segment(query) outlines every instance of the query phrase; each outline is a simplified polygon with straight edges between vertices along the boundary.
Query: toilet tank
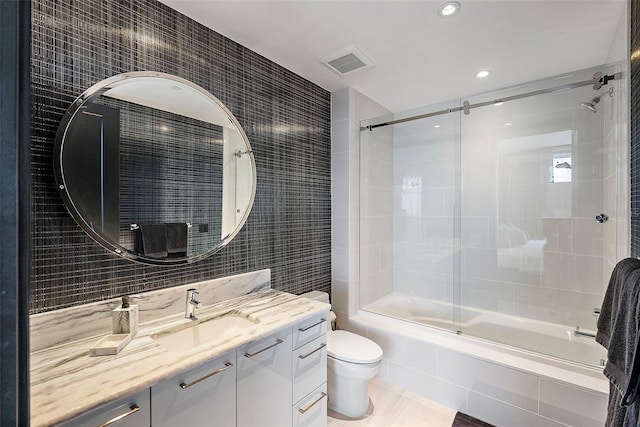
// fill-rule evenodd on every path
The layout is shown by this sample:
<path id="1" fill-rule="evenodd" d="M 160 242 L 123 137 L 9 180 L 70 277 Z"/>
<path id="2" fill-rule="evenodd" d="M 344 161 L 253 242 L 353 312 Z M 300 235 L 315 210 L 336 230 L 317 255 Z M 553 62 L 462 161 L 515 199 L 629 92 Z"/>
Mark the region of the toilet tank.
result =
<path id="1" fill-rule="evenodd" d="M 325 303 L 330 304 L 329 297 L 328 293 L 320 291 L 312 291 L 299 295 L 302 297 L 308 298 L 317 301 Z M 328 315 L 327 322 L 327 326 L 328 330 L 336 330 L 336 316 L 334 312 L 330 311 Z"/>
<path id="2" fill-rule="evenodd" d="M 328 293 L 319 291 L 313 291 L 305 293 L 304 293 L 299 296 L 304 297 L 329 304 L 330 302 Z"/>

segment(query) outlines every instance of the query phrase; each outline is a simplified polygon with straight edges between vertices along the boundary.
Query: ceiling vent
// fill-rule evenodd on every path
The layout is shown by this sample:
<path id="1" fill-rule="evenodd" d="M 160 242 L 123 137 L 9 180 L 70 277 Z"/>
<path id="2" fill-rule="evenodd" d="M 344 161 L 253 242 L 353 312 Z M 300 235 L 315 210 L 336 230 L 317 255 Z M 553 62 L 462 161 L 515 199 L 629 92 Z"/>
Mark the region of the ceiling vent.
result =
<path id="1" fill-rule="evenodd" d="M 338 74 L 342 76 L 361 70 L 372 67 L 376 64 L 358 48 L 354 44 L 331 54 L 319 61 L 323 63 Z"/>

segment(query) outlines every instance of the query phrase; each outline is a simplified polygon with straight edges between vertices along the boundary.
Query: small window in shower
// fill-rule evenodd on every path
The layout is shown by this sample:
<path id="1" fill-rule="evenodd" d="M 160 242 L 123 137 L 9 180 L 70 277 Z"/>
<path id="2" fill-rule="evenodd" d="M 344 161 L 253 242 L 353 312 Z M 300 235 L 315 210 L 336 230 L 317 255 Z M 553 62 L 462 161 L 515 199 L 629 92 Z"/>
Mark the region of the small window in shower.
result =
<path id="1" fill-rule="evenodd" d="M 572 171 L 571 167 L 572 163 L 571 153 L 553 154 L 553 164 L 551 170 L 551 182 L 556 183 L 567 182 L 571 182 L 572 176 Z"/>

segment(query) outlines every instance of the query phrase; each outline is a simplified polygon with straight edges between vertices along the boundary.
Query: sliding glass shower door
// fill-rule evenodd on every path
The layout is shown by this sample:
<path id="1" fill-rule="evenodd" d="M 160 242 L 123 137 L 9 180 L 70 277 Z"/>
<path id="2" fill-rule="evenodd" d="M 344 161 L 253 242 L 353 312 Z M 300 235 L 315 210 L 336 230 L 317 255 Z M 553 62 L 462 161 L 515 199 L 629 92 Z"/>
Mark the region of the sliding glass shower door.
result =
<path id="1" fill-rule="evenodd" d="M 456 263 L 459 256 L 459 223 L 456 219 L 456 201 L 459 196 L 459 118 L 455 113 L 362 131 L 360 137 L 360 306 L 372 311 L 448 330 L 457 330 L 455 300 Z M 361 125 L 403 119 L 402 113 L 391 117 L 377 118 Z M 429 106 L 428 111 L 453 108 L 456 102 Z M 416 109 L 412 114 L 422 113 Z"/>
<path id="2" fill-rule="evenodd" d="M 494 93 L 457 100 L 362 122 L 360 136 L 360 240 L 359 253 L 360 305 L 362 309 L 519 348 L 592 365 L 601 365 L 605 350 L 593 341 L 599 308 L 614 264 L 628 254 L 618 240 L 628 222 L 619 204 L 625 190 L 619 168 L 626 158 L 619 152 L 618 82 L 614 79 L 596 88 L 595 70 L 612 77 L 617 69 L 610 66 L 527 84 Z"/>
<path id="3" fill-rule="evenodd" d="M 594 309 L 600 306 L 609 275 L 616 261 L 616 236 L 615 232 L 617 179 L 615 139 L 605 127 L 605 115 L 610 114 L 615 98 L 615 81 L 597 90 L 592 85 L 532 96 L 473 109 L 461 118 L 461 162 L 462 166 L 461 209 L 461 308 L 460 328 L 463 333 L 556 356 L 594 364 L 599 362 L 600 350 L 588 342 L 596 328 Z M 515 89 L 468 99 L 471 105 L 562 85 L 565 78 L 540 82 Z M 566 77 L 572 81 L 590 80 L 594 71 Z M 595 105 L 590 104 L 594 98 L 599 98 Z"/>

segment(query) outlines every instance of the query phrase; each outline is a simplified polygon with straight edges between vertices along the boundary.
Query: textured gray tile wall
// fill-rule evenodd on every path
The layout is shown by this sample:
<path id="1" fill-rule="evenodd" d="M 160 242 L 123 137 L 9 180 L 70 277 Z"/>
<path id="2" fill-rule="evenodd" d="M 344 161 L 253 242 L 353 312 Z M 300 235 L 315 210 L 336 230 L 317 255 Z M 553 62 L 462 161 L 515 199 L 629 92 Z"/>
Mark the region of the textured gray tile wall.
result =
<path id="1" fill-rule="evenodd" d="M 36 313 L 105 299 L 124 294 L 179 285 L 200 280 L 266 268 L 272 268 L 272 287 L 298 294 L 313 289 L 330 291 L 331 270 L 330 169 L 330 93 L 236 43 L 153 0 L 80 0 L 76 1 L 32 0 L 32 141 L 32 272 L 30 288 L 30 312 Z M 85 235 L 67 212 L 55 186 L 52 157 L 56 130 L 64 112 L 77 96 L 97 82 L 120 73 L 139 70 L 157 71 L 174 74 L 194 82 L 213 93 L 232 111 L 243 127 L 252 145 L 256 159 L 258 185 L 253 210 L 243 229 L 228 246 L 209 258 L 193 264 L 169 267 L 147 266 L 123 260 L 109 253 Z"/>
<path id="2" fill-rule="evenodd" d="M 631 29 L 630 33 L 631 41 L 631 92 L 630 103 L 631 151 L 630 155 L 631 167 L 631 253 L 632 257 L 640 257 L 640 1 L 636 0 L 631 0 L 630 15 Z"/>

